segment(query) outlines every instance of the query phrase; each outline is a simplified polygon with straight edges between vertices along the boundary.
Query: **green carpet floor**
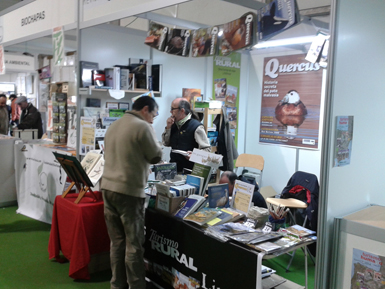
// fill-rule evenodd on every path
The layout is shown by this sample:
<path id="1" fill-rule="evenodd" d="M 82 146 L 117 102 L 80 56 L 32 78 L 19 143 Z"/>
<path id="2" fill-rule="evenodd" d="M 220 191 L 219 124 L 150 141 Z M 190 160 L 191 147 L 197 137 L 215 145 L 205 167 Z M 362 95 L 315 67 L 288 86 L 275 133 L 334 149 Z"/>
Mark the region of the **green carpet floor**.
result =
<path id="1" fill-rule="evenodd" d="M 60 264 L 54 261 L 48 259 L 48 243 L 51 225 L 37 221 L 16 213 L 17 206 L 0 208 L 0 289 L 50 289 L 55 288 L 76 289 L 91 288 L 95 289 L 102 288 L 104 289 L 109 288 L 109 281 L 111 277 L 111 273 L 109 270 L 97 273 L 91 275 L 91 280 L 85 281 L 76 281 L 68 276 L 69 268 L 69 263 Z M 305 277 L 304 256 L 302 250 L 298 250 L 290 269 L 290 272 L 286 273 L 285 268 L 290 258 L 287 254 L 273 259 L 264 261 L 264 265 L 274 268 L 277 272 L 277 274 L 301 285 L 305 285 Z M 309 268 L 308 273 L 309 281 L 309 289 L 314 289 L 314 274 L 315 268 L 309 257 Z M 233 288 L 236 289 L 249 289 L 247 288 Z"/>

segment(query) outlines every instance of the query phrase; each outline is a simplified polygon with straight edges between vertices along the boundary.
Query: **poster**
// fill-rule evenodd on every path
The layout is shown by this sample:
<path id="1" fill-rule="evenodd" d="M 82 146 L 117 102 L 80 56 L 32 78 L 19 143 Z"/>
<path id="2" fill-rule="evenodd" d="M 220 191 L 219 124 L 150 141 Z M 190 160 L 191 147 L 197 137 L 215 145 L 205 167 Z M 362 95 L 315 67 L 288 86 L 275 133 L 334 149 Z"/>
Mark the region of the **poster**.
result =
<path id="1" fill-rule="evenodd" d="M 234 52 L 227 56 L 218 56 L 214 57 L 213 78 L 213 88 L 212 95 L 215 100 L 223 101 L 224 105 L 227 107 L 233 107 L 232 111 L 236 113 L 235 116 L 233 112 L 232 122 L 232 126 L 231 131 L 234 138 L 235 136 L 235 142 L 237 139 L 237 122 L 238 118 L 237 113 L 237 109 L 239 101 L 240 85 L 241 54 Z"/>
<path id="2" fill-rule="evenodd" d="M 305 54 L 292 55 L 276 57 L 269 57 L 264 59 L 264 69 L 262 91 L 260 130 L 259 143 L 277 144 L 301 148 L 318 149 L 319 145 L 320 131 L 320 122 L 322 91 L 322 76 L 323 72 L 318 63 L 311 63 L 305 60 Z"/>
<path id="3" fill-rule="evenodd" d="M 353 124 L 354 116 L 336 116 L 336 134 L 335 138 L 334 161 L 334 167 L 338 167 L 348 165 L 350 164 L 352 150 L 353 132 Z"/>
<path id="4" fill-rule="evenodd" d="M 385 257 L 381 256 L 368 252 L 353 248 L 353 255 L 351 277 L 351 289 L 385 289 L 385 282 L 383 274 L 385 271 L 384 263 L 385 261 Z"/>
<path id="5" fill-rule="evenodd" d="M 62 25 L 61 27 L 57 27 L 53 28 L 52 38 L 53 42 L 54 53 L 54 65 L 57 66 L 62 66 L 63 64 L 64 59 L 65 55 L 64 50 L 64 33 Z"/>
<path id="6" fill-rule="evenodd" d="M 64 189 L 66 178 L 66 174 L 52 152 L 57 151 L 49 148 L 36 145 L 22 143 L 15 146 L 15 166 L 17 178 L 17 194 L 18 208 L 17 213 L 19 213 L 42 222 L 51 223 L 54 201 L 57 195 L 61 195 Z M 70 155 L 70 153 L 62 152 L 61 153 Z"/>
<path id="7" fill-rule="evenodd" d="M 81 155 L 85 155 L 90 151 L 95 149 L 95 137 L 96 121 L 96 117 L 81 117 L 80 138 L 80 147 L 79 154 Z"/>

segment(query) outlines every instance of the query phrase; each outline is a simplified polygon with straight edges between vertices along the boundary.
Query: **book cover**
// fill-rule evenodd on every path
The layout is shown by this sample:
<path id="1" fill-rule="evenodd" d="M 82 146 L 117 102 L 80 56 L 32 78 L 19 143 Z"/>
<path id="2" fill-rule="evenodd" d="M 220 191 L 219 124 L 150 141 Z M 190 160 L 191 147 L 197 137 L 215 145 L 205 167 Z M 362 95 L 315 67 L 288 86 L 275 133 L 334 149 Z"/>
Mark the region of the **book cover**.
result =
<path id="1" fill-rule="evenodd" d="M 105 71 L 103 70 L 98 70 L 94 69 L 96 70 L 92 70 L 92 85 L 99 86 L 105 86 Z"/>
<path id="2" fill-rule="evenodd" d="M 106 86 L 113 87 L 111 88 L 115 90 L 118 89 L 119 91 L 120 87 L 120 68 L 118 67 L 114 67 L 110 68 L 105 68 L 105 82 Z"/>
<path id="3" fill-rule="evenodd" d="M 245 215 L 232 209 L 233 208 L 227 207 L 229 208 L 221 208 L 221 212 L 222 211 L 226 212 L 232 215 L 232 218 L 228 221 L 230 222 L 234 222 L 244 217 Z"/>
<path id="4" fill-rule="evenodd" d="M 212 56 L 216 54 L 218 47 L 218 40 L 219 26 L 213 26 L 215 27 L 201 28 L 193 31 L 192 48 L 192 57 L 199 57 Z"/>
<path id="5" fill-rule="evenodd" d="M 134 90 L 135 88 L 135 74 L 133 73 L 129 73 L 129 86 L 128 90 Z"/>
<path id="6" fill-rule="evenodd" d="M 168 32 L 169 28 L 168 27 L 152 21 L 150 21 L 149 25 L 149 29 L 147 33 L 147 36 L 144 43 L 147 45 L 160 51 L 164 51 L 164 49 L 166 44 Z"/>
<path id="7" fill-rule="evenodd" d="M 93 82 L 92 73 L 93 70 L 98 70 L 99 68 L 99 64 L 94 62 L 80 61 L 80 67 L 81 83 L 81 87 L 88 87 L 94 84 Z"/>
<path id="8" fill-rule="evenodd" d="M 216 146 L 217 144 L 218 131 L 208 131 L 207 135 L 211 146 Z"/>
<path id="9" fill-rule="evenodd" d="M 213 219 L 220 214 L 219 210 L 214 208 L 204 208 L 194 213 L 190 214 L 183 218 L 184 220 L 195 223 L 201 226 L 205 225 L 205 224 Z"/>
<path id="10" fill-rule="evenodd" d="M 167 44 L 165 48 L 165 52 L 169 54 L 181 56 L 186 57 L 188 57 L 190 52 L 191 32 L 191 30 L 185 29 L 170 29 L 169 33 L 168 34 Z"/>
<path id="11" fill-rule="evenodd" d="M 226 78 L 221 78 L 219 79 L 215 79 L 214 82 L 215 100 L 224 101 L 226 96 L 227 86 L 227 82 Z"/>
<path id="12" fill-rule="evenodd" d="M 120 89 L 123 90 L 128 90 L 129 88 L 129 69 L 121 69 L 120 72 Z"/>
<path id="13" fill-rule="evenodd" d="M 190 214 L 195 212 L 198 207 L 205 201 L 205 198 L 201 196 L 195 195 L 190 195 L 183 201 L 175 214 L 175 217 L 180 218 L 184 218 Z"/>
<path id="14" fill-rule="evenodd" d="M 271 253 L 280 249 L 282 247 L 272 242 L 264 242 L 256 245 L 254 245 L 254 248 L 260 251 L 266 252 L 267 253 Z"/>
<path id="15" fill-rule="evenodd" d="M 168 163 L 164 164 L 155 164 L 153 168 L 155 175 L 155 180 L 158 180 L 163 181 L 167 179 L 174 179 L 177 174 L 177 168 L 176 163 Z"/>
<path id="16" fill-rule="evenodd" d="M 210 166 L 214 168 L 218 168 L 221 164 L 223 157 L 222 155 L 208 152 L 203 150 L 200 150 L 196 148 L 194 148 L 192 153 L 190 157 L 190 161 L 208 166 Z"/>
<path id="17" fill-rule="evenodd" d="M 243 15 L 239 18 L 235 20 L 225 24 L 221 25 L 221 31 L 222 33 L 219 39 L 219 54 L 224 56 L 228 55 L 234 51 L 242 49 L 253 46 L 255 43 L 255 37 L 254 37 L 256 30 L 255 26 L 257 21 L 257 16 L 253 13 L 250 12 Z"/>
<path id="18" fill-rule="evenodd" d="M 209 206 L 210 208 L 214 208 L 218 207 L 220 208 L 225 207 L 229 207 L 229 187 L 227 183 L 223 184 L 214 185 L 209 187 L 208 188 L 208 198 Z"/>
<path id="19" fill-rule="evenodd" d="M 116 118 L 114 117 L 119 117 L 119 118 L 123 116 L 125 112 L 125 110 L 121 109 L 109 109 L 109 117 Z"/>
<path id="20" fill-rule="evenodd" d="M 101 156 L 97 163 L 93 167 L 88 174 L 89 178 L 94 186 L 98 183 L 102 176 L 104 169 L 104 158 L 102 157 Z"/>
<path id="21" fill-rule="evenodd" d="M 284 1 L 280 0 L 272 0 L 269 4 L 262 8 L 258 10 L 258 40 L 266 40 L 271 37 L 299 23 L 300 19 L 298 8 L 295 0 L 288 0 Z"/>
<path id="22" fill-rule="evenodd" d="M 128 66 L 131 73 L 134 73 L 135 80 L 133 90 L 138 89 L 148 89 L 148 76 L 151 76 L 151 72 L 152 60 L 148 59 L 143 59 L 129 58 L 129 66 Z"/>
<path id="23" fill-rule="evenodd" d="M 85 156 L 81 162 L 81 164 L 85 172 L 88 174 L 90 173 L 92 169 L 96 164 L 102 156 L 102 155 L 98 153 L 88 152 Z"/>
<path id="24" fill-rule="evenodd" d="M 237 211 L 239 211 L 244 214 L 247 215 L 250 207 L 253 195 L 254 189 L 255 186 L 251 184 L 237 180 L 235 182 L 233 194 L 232 199 L 232 203 L 231 207 Z"/>
<path id="25" fill-rule="evenodd" d="M 183 88 L 182 91 L 182 97 L 184 98 L 190 103 L 191 107 L 194 107 L 193 103 L 194 101 L 194 97 L 197 96 L 201 96 L 201 89 L 193 88 Z"/>
<path id="26" fill-rule="evenodd" d="M 300 239 L 307 236 L 316 234 L 316 232 L 309 229 L 303 227 L 299 225 L 293 225 L 287 228 L 280 228 L 279 232 L 280 231 L 285 232 L 288 234 Z"/>
<path id="27" fill-rule="evenodd" d="M 225 100 L 225 105 L 228 107 L 232 107 L 236 106 L 237 99 L 238 95 L 238 87 L 230 85 L 227 85 L 227 88 Z"/>
<path id="28" fill-rule="evenodd" d="M 207 223 L 208 226 L 213 226 L 222 224 L 227 222 L 231 220 L 232 218 L 232 214 L 227 212 L 226 211 L 221 209 L 220 212 L 220 214 L 210 221 L 208 222 Z"/>
<path id="29" fill-rule="evenodd" d="M 188 156 L 190 154 L 186 151 L 174 149 L 172 149 L 171 152 L 180 154 L 184 156 Z"/>
<path id="30" fill-rule="evenodd" d="M 212 169 L 212 167 L 198 163 L 195 163 L 192 170 L 191 175 L 193 175 L 201 177 L 204 179 L 204 185 L 202 190 L 202 194 L 203 196 L 205 192 L 208 184 Z"/>
<path id="31" fill-rule="evenodd" d="M 162 68 L 163 68 L 161 64 L 155 64 L 151 66 L 152 85 L 152 90 L 157 92 L 161 92 L 162 90 Z"/>
<path id="32" fill-rule="evenodd" d="M 189 174 L 186 178 L 186 184 L 188 184 L 195 187 L 196 189 L 195 193 L 199 195 L 202 195 L 202 191 L 204 184 L 204 178 L 202 177 Z"/>
<path id="33" fill-rule="evenodd" d="M 96 107 L 100 108 L 101 106 L 101 99 L 93 98 L 87 98 L 86 101 L 86 107 Z"/>
<path id="34" fill-rule="evenodd" d="M 236 129 L 237 127 L 237 108 L 235 107 L 226 107 L 226 112 L 228 120 L 230 125 L 230 129 Z"/>

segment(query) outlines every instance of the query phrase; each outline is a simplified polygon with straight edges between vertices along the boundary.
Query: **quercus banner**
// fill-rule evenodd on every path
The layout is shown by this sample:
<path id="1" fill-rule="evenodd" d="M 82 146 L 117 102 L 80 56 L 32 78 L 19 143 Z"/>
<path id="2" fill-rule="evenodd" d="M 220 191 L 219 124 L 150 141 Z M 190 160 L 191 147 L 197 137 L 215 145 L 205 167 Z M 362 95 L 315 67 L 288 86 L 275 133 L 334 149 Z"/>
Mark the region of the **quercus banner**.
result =
<path id="1" fill-rule="evenodd" d="M 322 93 L 322 76 L 323 72 L 318 63 L 311 63 L 305 60 L 306 55 L 301 54 L 286 56 L 264 58 L 264 72 L 262 90 L 262 99 L 261 112 L 260 133 L 259 142 L 264 143 L 315 149 L 319 149 L 320 127 L 321 101 Z"/>

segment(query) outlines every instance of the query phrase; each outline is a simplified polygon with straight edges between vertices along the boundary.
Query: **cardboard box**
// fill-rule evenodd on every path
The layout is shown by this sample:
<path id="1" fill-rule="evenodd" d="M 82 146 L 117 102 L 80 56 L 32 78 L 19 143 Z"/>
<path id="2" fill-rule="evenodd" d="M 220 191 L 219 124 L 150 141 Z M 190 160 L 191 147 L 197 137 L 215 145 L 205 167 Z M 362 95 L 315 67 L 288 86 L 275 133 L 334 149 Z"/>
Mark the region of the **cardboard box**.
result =
<path id="1" fill-rule="evenodd" d="M 179 206 L 186 197 L 183 196 L 179 197 L 169 197 L 158 193 L 156 197 L 155 209 L 162 212 L 169 214 L 174 214 L 177 210 Z"/>

